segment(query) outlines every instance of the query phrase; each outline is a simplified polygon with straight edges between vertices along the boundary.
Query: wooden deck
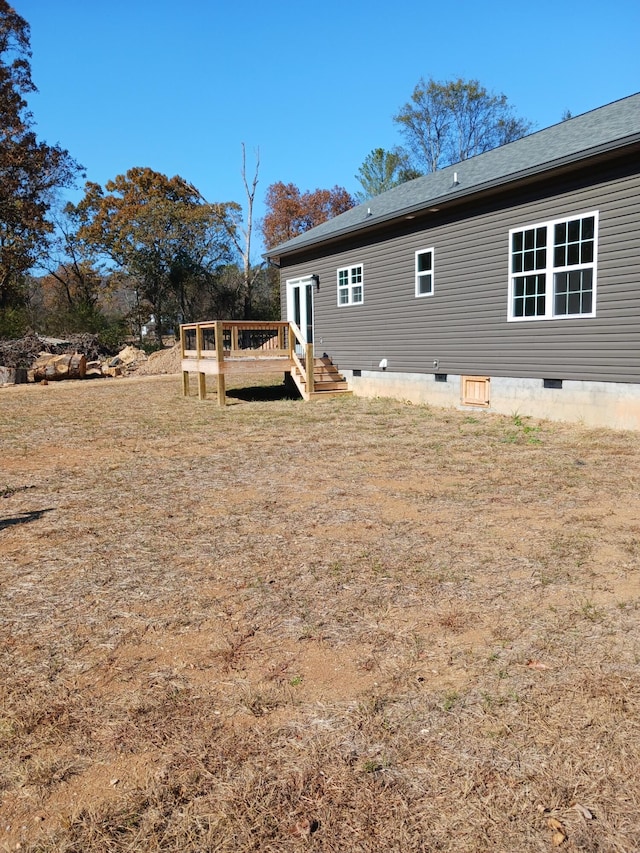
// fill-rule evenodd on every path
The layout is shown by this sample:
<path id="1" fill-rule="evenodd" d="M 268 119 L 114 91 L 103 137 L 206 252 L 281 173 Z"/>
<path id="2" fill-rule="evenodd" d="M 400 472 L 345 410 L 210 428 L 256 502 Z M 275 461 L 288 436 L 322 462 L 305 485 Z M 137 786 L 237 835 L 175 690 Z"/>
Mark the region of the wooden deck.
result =
<path id="1" fill-rule="evenodd" d="M 284 321 L 217 321 L 183 324 L 180 329 L 183 394 L 188 397 L 190 373 L 196 373 L 198 377 L 198 397 L 202 400 L 206 398 L 206 376 L 217 376 L 218 405 L 226 405 L 226 376 L 242 377 L 271 372 L 290 373 L 303 398 L 308 401 L 332 394 L 350 394 L 346 382 L 328 358 L 314 358 L 313 345 L 305 342 L 296 324 Z"/>

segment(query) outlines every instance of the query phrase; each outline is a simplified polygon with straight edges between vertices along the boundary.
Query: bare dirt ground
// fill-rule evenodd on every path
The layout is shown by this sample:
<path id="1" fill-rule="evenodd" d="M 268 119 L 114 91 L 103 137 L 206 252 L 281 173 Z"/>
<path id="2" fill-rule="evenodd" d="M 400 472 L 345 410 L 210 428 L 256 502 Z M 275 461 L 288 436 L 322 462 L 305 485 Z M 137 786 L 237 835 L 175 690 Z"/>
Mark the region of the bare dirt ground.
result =
<path id="1" fill-rule="evenodd" d="M 312 404 L 280 398 L 268 389 L 233 393 L 228 408 L 180 396 L 180 377 L 160 376 L 0 389 L 0 850 L 47 851 L 403 851 L 595 851 L 627 853 L 640 850 L 640 490 L 640 435 L 466 412 L 440 411 L 383 400 L 341 399 Z"/>

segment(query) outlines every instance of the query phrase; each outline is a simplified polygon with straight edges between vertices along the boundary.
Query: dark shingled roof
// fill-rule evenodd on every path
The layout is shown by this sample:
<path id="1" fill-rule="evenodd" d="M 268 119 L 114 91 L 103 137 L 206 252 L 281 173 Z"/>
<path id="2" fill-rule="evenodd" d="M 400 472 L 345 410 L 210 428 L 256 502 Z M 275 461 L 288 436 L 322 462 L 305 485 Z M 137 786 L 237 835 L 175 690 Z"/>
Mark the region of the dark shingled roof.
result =
<path id="1" fill-rule="evenodd" d="M 416 211 L 441 204 L 458 197 L 510 182 L 640 140 L 640 93 L 638 93 L 529 135 L 516 141 L 400 185 L 268 251 L 267 256 L 276 257 Z"/>

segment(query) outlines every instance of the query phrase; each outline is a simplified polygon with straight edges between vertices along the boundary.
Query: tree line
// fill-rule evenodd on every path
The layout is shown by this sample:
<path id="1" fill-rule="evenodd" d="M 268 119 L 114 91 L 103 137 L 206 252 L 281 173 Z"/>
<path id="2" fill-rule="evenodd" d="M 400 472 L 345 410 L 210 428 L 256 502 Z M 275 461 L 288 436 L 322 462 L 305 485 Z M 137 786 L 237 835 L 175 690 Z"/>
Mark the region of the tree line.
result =
<path id="1" fill-rule="evenodd" d="M 36 89 L 31 77 L 30 25 L 4 0 L 0 2 L 0 337 L 17 337 L 30 327 L 53 335 L 87 330 L 116 338 L 141 334 L 151 317 L 156 343 L 180 322 L 217 318 L 269 319 L 280 314 L 277 272 L 251 259 L 256 226 L 253 214 L 260 162 L 256 152 L 254 172 L 248 174 L 245 147 L 241 145 L 244 203 L 210 201 L 180 175 L 169 177 L 148 167 L 134 167 L 102 185 L 85 180 L 83 198 L 77 203 L 59 204 L 57 194 L 87 178 L 82 167 L 61 146 L 51 146 L 37 138 L 27 100 Z M 488 93 L 476 80 L 437 81 L 420 79 L 409 100 L 393 118 L 406 143 L 389 151 L 375 147 L 355 174 L 361 188 L 353 196 L 343 187 L 302 191 L 293 183 L 277 182 L 266 188 L 265 216 L 259 226 L 267 250 L 399 184 L 523 136 L 531 125 L 514 114 L 505 96 Z"/>

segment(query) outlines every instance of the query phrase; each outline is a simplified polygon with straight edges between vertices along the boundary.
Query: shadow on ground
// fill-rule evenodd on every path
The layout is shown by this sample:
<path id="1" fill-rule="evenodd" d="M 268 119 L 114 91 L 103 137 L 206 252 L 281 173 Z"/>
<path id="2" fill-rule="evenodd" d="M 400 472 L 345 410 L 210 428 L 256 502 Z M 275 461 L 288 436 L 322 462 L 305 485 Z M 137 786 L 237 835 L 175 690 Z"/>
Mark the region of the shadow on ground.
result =
<path id="1" fill-rule="evenodd" d="M 7 518 L 0 518 L 0 530 L 11 526 L 28 523 L 40 519 L 46 513 L 52 511 L 53 508 L 42 509 L 30 512 L 21 513 Z"/>
<path id="2" fill-rule="evenodd" d="M 275 386 L 258 386 L 232 389 L 226 390 L 226 397 L 232 398 L 248 402 L 269 402 L 281 400 L 300 400 L 301 398 L 297 390 L 292 390 L 283 384 Z"/>

